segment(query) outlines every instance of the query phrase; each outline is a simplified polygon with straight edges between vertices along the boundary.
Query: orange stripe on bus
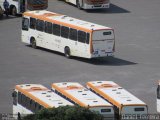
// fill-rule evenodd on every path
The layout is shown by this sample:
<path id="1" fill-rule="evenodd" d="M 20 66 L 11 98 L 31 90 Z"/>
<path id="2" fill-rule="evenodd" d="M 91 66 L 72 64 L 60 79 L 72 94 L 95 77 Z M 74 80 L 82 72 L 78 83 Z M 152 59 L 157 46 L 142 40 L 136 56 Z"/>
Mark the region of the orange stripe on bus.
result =
<path id="1" fill-rule="evenodd" d="M 52 20 L 52 19 L 47 18 L 45 15 L 35 15 L 31 13 L 27 13 L 27 12 L 23 13 L 23 15 L 39 19 L 41 20 L 44 20 L 44 21 L 50 22 L 64 26 L 63 25 L 67 27 L 71 27 L 71 28 L 74 28 L 79 30 L 81 30 L 86 32 L 90 32 L 91 33 L 92 30 L 86 28 L 83 28 L 75 25 L 72 25 L 68 23 L 61 22 L 57 20 Z M 57 14 L 55 16 L 62 16 L 63 15 Z M 46 13 L 45 13 L 46 14 Z M 54 16 L 54 15 L 53 16 Z"/>
<path id="2" fill-rule="evenodd" d="M 16 85 L 15 89 L 16 89 L 22 93 L 26 96 L 30 98 L 41 105 L 46 108 L 51 108 L 53 107 L 49 105 L 41 100 L 30 93 L 24 89 L 23 89 L 17 85 Z"/>
<path id="3" fill-rule="evenodd" d="M 76 103 L 83 107 L 87 107 L 89 106 L 85 104 L 79 100 L 68 93 L 64 90 L 58 87 L 54 84 L 52 84 L 52 87 L 62 94 L 69 98 Z"/>

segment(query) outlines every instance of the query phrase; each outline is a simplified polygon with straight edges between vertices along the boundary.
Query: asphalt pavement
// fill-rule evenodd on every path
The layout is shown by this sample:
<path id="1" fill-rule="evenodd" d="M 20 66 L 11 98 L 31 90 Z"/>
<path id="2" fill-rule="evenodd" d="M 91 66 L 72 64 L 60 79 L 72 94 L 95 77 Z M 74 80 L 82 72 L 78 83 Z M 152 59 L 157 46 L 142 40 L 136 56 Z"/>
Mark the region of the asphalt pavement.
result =
<path id="1" fill-rule="evenodd" d="M 62 54 L 44 49 L 34 49 L 21 42 L 21 17 L 15 17 L 11 16 L 8 18 L 5 17 L 0 20 L 0 113 L 12 113 L 12 98 L 11 96 L 12 90 L 16 84 L 31 83 L 38 83 L 50 87 L 51 83 L 56 82 L 72 81 L 79 82 L 84 85 L 87 81 L 100 80 L 107 80 L 116 82 L 142 100 L 149 106 L 149 113 L 156 113 L 156 86 L 157 82 L 160 78 L 160 6 L 160 0 L 111 0 L 111 8 L 108 10 L 80 10 L 74 6 L 58 0 L 49 0 L 49 6 L 48 10 L 80 19 L 111 27 L 115 30 L 116 47 L 115 58 L 106 58 L 91 60 L 74 57 L 72 59 L 68 59 Z"/>

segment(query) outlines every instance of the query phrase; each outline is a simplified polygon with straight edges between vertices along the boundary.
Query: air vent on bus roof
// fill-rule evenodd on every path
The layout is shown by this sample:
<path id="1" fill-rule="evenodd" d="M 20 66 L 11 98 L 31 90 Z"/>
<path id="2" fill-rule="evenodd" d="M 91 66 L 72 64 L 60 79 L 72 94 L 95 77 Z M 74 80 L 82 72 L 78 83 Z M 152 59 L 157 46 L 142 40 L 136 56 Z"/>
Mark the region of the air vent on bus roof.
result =
<path id="1" fill-rule="evenodd" d="M 73 21 L 73 19 L 68 20 L 71 21 Z"/>
<path id="2" fill-rule="evenodd" d="M 116 94 L 121 94 L 121 92 L 117 92 Z"/>
<path id="3" fill-rule="evenodd" d="M 99 83 L 103 83 L 100 81 L 96 82 Z"/>
<path id="4" fill-rule="evenodd" d="M 51 95 L 46 95 L 46 97 L 51 97 Z"/>
<path id="5" fill-rule="evenodd" d="M 57 104 L 64 104 L 61 102 L 59 103 Z"/>
<path id="6" fill-rule="evenodd" d="M 61 17 L 63 18 L 61 19 L 66 19 L 64 18 L 69 17 L 65 15 Z"/>

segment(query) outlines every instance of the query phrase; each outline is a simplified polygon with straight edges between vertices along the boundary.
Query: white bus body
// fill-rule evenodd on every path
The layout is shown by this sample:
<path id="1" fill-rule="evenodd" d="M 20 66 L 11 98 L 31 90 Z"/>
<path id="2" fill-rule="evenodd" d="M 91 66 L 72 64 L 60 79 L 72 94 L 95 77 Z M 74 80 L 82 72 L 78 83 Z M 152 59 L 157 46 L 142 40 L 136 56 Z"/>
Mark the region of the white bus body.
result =
<path id="1" fill-rule="evenodd" d="M 75 5 L 79 8 L 82 9 L 82 8 L 85 9 L 100 9 L 109 8 L 110 6 L 110 0 L 65 0 L 66 2 L 71 3 Z"/>
<path id="2" fill-rule="evenodd" d="M 52 90 L 56 92 L 58 94 L 62 96 L 68 100 L 70 100 L 72 103 L 77 104 L 83 107 L 90 108 L 88 109 L 96 111 L 98 112 L 104 116 L 104 120 L 112 120 L 114 119 L 114 115 L 113 106 L 109 103 L 100 97 L 98 96 L 94 93 L 84 87 L 80 84 L 75 82 L 64 82 L 62 83 L 53 83 L 52 86 Z"/>
<path id="3" fill-rule="evenodd" d="M 20 14 L 26 11 L 31 10 L 42 10 L 47 9 L 48 5 L 48 0 L 7 0 L 9 3 L 9 12 L 10 14 L 15 16 L 16 14 Z M 4 0 L 0 0 L 0 5 L 4 11 L 4 9 L 3 4 Z"/>
<path id="4" fill-rule="evenodd" d="M 63 53 L 68 57 L 69 56 L 75 56 L 87 58 L 105 57 L 109 56 L 113 56 L 113 54 L 115 49 L 114 30 L 108 27 L 103 26 L 88 22 L 80 20 L 70 17 L 47 11 L 28 11 L 30 12 L 25 12 L 23 18 L 22 31 L 22 42 L 29 44 L 30 44 L 35 47 L 35 45 L 41 47 L 56 51 Z M 31 19 L 35 19 L 35 22 L 39 22 L 42 24 L 41 25 L 33 28 L 32 24 Z M 26 28 L 27 29 L 23 29 L 23 27 Z M 47 32 L 44 30 L 48 30 Z M 34 43 L 32 42 L 34 39 Z"/>
<path id="5" fill-rule="evenodd" d="M 146 104 L 136 97 L 123 88 L 121 87 L 117 84 L 111 81 L 92 81 L 87 83 L 87 88 L 88 88 L 108 101 L 115 106 L 115 115 L 116 113 L 118 117 L 122 115 L 122 118 L 125 115 L 130 115 L 134 117 L 134 115 L 140 119 L 139 117 L 144 114 L 148 114 L 148 108 Z"/>
<path id="6" fill-rule="evenodd" d="M 159 80 L 157 88 L 157 112 L 159 112 L 160 114 L 160 80 Z"/>
<path id="7" fill-rule="evenodd" d="M 31 114 L 42 109 L 43 108 L 55 108 L 60 106 L 73 105 L 72 103 L 66 100 L 55 93 L 47 88 L 39 84 L 22 84 L 20 85 L 16 85 L 13 94 L 12 92 L 13 102 L 13 115 L 21 114 L 22 115 Z"/>

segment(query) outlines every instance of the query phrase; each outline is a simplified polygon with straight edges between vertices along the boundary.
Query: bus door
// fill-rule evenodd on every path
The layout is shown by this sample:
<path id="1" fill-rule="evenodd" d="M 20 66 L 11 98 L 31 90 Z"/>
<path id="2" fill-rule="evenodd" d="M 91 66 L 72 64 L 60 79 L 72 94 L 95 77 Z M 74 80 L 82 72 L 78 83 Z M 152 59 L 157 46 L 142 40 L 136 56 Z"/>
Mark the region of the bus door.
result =
<path id="1" fill-rule="evenodd" d="M 89 47 L 89 33 L 84 32 L 82 31 L 78 31 L 78 40 L 76 44 L 77 53 L 81 56 L 86 56 L 87 52 L 88 54 L 89 49 L 88 45 Z"/>

